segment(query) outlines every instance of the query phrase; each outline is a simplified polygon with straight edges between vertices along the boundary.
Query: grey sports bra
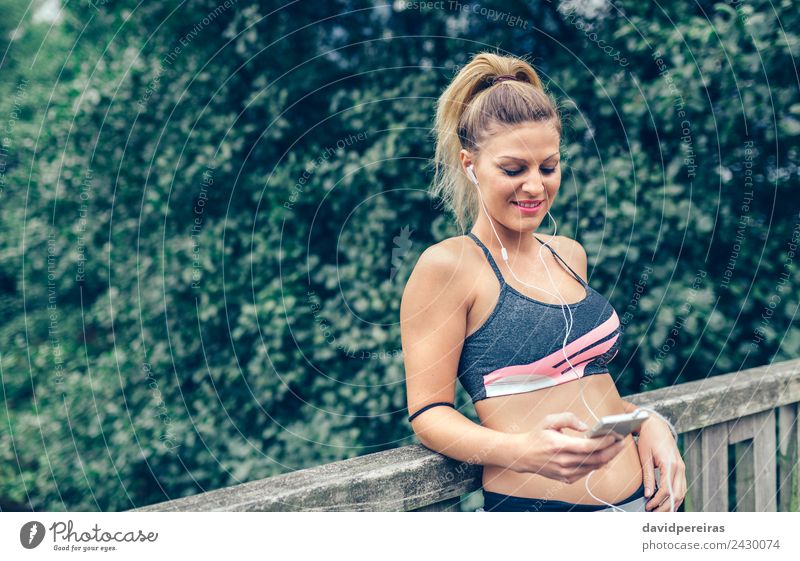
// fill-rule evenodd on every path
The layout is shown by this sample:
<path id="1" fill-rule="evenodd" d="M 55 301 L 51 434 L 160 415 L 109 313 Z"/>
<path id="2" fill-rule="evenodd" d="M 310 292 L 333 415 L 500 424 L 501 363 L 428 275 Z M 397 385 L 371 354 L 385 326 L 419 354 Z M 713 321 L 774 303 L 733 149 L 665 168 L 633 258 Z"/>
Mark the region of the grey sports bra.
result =
<path id="1" fill-rule="evenodd" d="M 485 322 L 464 340 L 457 373 L 459 381 L 474 402 L 487 398 L 533 391 L 579 379 L 584 376 L 608 372 L 607 365 L 617 354 L 621 332 L 618 315 L 607 299 L 593 289 L 548 245 L 547 247 L 585 289 L 586 295 L 581 301 L 566 305 L 571 309 L 573 323 L 566 347 L 562 348 L 567 327 L 564 314 L 569 318 L 569 313 L 561 305 L 542 302 L 521 293 L 506 282 L 489 250 L 471 231 L 468 235 L 482 249 L 500 284 L 499 297 L 494 309 Z M 425 406 L 409 417 L 409 422 L 428 408 L 442 405 L 454 407 L 450 402 L 436 402 Z"/>
<path id="2" fill-rule="evenodd" d="M 604 297 L 593 289 L 548 245 L 548 248 L 585 289 L 586 295 L 581 301 L 567 305 L 572 311 L 572 328 L 564 351 L 562 347 L 567 328 L 564 315 L 569 313 L 561 305 L 542 302 L 524 295 L 506 282 L 489 250 L 471 231 L 468 236 L 480 246 L 500 283 L 500 293 L 496 306 L 487 320 L 473 333 L 465 339 L 458 368 L 458 378 L 474 402 L 490 397 L 533 391 L 578 379 L 584 376 L 608 372 L 607 365 L 619 349 L 620 323 L 616 311 Z"/>

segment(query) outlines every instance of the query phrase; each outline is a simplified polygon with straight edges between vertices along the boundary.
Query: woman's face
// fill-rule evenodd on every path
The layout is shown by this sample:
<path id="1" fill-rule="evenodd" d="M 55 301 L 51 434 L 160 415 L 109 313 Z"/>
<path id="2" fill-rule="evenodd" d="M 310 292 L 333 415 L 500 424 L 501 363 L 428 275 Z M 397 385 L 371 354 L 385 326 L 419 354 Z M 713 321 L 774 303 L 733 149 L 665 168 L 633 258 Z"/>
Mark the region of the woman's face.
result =
<path id="1" fill-rule="evenodd" d="M 477 177 L 483 202 L 492 219 L 514 231 L 533 231 L 540 225 L 553 202 L 560 186 L 561 177 L 559 143 L 560 137 L 552 121 L 542 122 L 530 122 L 496 130 L 483 145 L 476 159 L 469 151 L 461 150 L 461 160 L 465 169 L 470 163 L 474 164 L 473 170 Z M 480 215 L 486 217 L 481 208 Z"/>

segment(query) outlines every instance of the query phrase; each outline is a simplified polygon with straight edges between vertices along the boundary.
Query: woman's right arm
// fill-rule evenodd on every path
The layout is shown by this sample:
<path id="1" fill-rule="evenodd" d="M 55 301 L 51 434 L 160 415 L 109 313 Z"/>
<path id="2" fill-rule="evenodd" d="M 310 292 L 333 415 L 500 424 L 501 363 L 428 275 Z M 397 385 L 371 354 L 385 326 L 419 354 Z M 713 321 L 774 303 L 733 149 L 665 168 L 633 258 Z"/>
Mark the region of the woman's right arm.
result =
<path id="1" fill-rule="evenodd" d="M 407 283 L 402 297 L 400 314 L 402 343 L 405 362 L 408 409 L 411 415 L 434 401 L 454 403 L 457 369 L 465 336 L 467 315 L 471 302 L 471 292 L 474 287 L 474 278 L 459 272 L 463 267 L 463 258 L 450 240 L 427 248 L 420 257 Z M 517 438 L 513 435 L 478 425 L 452 407 L 438 406 L 425 410 L 412 421 L 412 427 L 421 443 L 428 448 L 452 458 L 474 464 L 497 466 L 512 469 L 516 458 Z"/>

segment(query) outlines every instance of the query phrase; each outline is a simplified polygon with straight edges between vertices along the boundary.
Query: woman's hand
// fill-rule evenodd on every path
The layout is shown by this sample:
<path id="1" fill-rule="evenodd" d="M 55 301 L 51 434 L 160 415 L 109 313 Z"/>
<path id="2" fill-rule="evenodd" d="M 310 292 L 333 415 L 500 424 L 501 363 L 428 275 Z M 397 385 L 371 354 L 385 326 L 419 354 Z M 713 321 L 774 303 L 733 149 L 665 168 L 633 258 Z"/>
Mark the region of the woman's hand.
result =
<path id="1" fill-rule="evenodd" d="M 581 432 L 585 431 L 589 428 L 572 412 L 546 415 L 537 427 L 530 431 L 513 435 L 517 446 L 516 461 L 510 469 L 523 473 L 534 473 L 569 484 L 579 480 L 595 469 L 601 468 L 617 455 L 626 445 L 625 439 L 618 435 L 613 434 L 592 438 L 563 434 L 563 428 Z"/>
<path id="2" fill-rule="evenodd" d="M 651 498 L 645 507 L 647 511 L 658 512 L 670 512 L 669 484 L 671 483 L 673 495 L 675 512 L 683 501 L 687 487 L 685 472 L 685 465 L 681 457 L 677 444 L 667 423 L 657 417 L 651 417 L 642 425 L 637 444 L 642 466 L 646 497 Z M 660 478 L 658 490 L 653 497 L 655 486 L 655 467 L 659 468 Z"/>

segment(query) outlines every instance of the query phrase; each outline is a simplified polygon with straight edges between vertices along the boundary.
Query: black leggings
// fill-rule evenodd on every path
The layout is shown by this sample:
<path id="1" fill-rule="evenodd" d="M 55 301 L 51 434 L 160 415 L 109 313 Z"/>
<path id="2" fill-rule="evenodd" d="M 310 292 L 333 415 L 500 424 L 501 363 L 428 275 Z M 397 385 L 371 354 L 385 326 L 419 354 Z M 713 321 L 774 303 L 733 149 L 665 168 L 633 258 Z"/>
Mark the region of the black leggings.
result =
<path id="1" fill-rule="evenodd" d="M 483 490 L 484 502 L 483 511 L 490 512 L 552 512 L 556 511 L 563 512 L 567 511 L 574 512 L 590 512 L 612 509 L 606 505 L 584 504 L 578 504 L 555 500 L 519 497 L 492 492 Z M 633 494 L 619 502 L 614 504 L 618 506 L 644 498 L 644 484 L 642 484 Z"/>

